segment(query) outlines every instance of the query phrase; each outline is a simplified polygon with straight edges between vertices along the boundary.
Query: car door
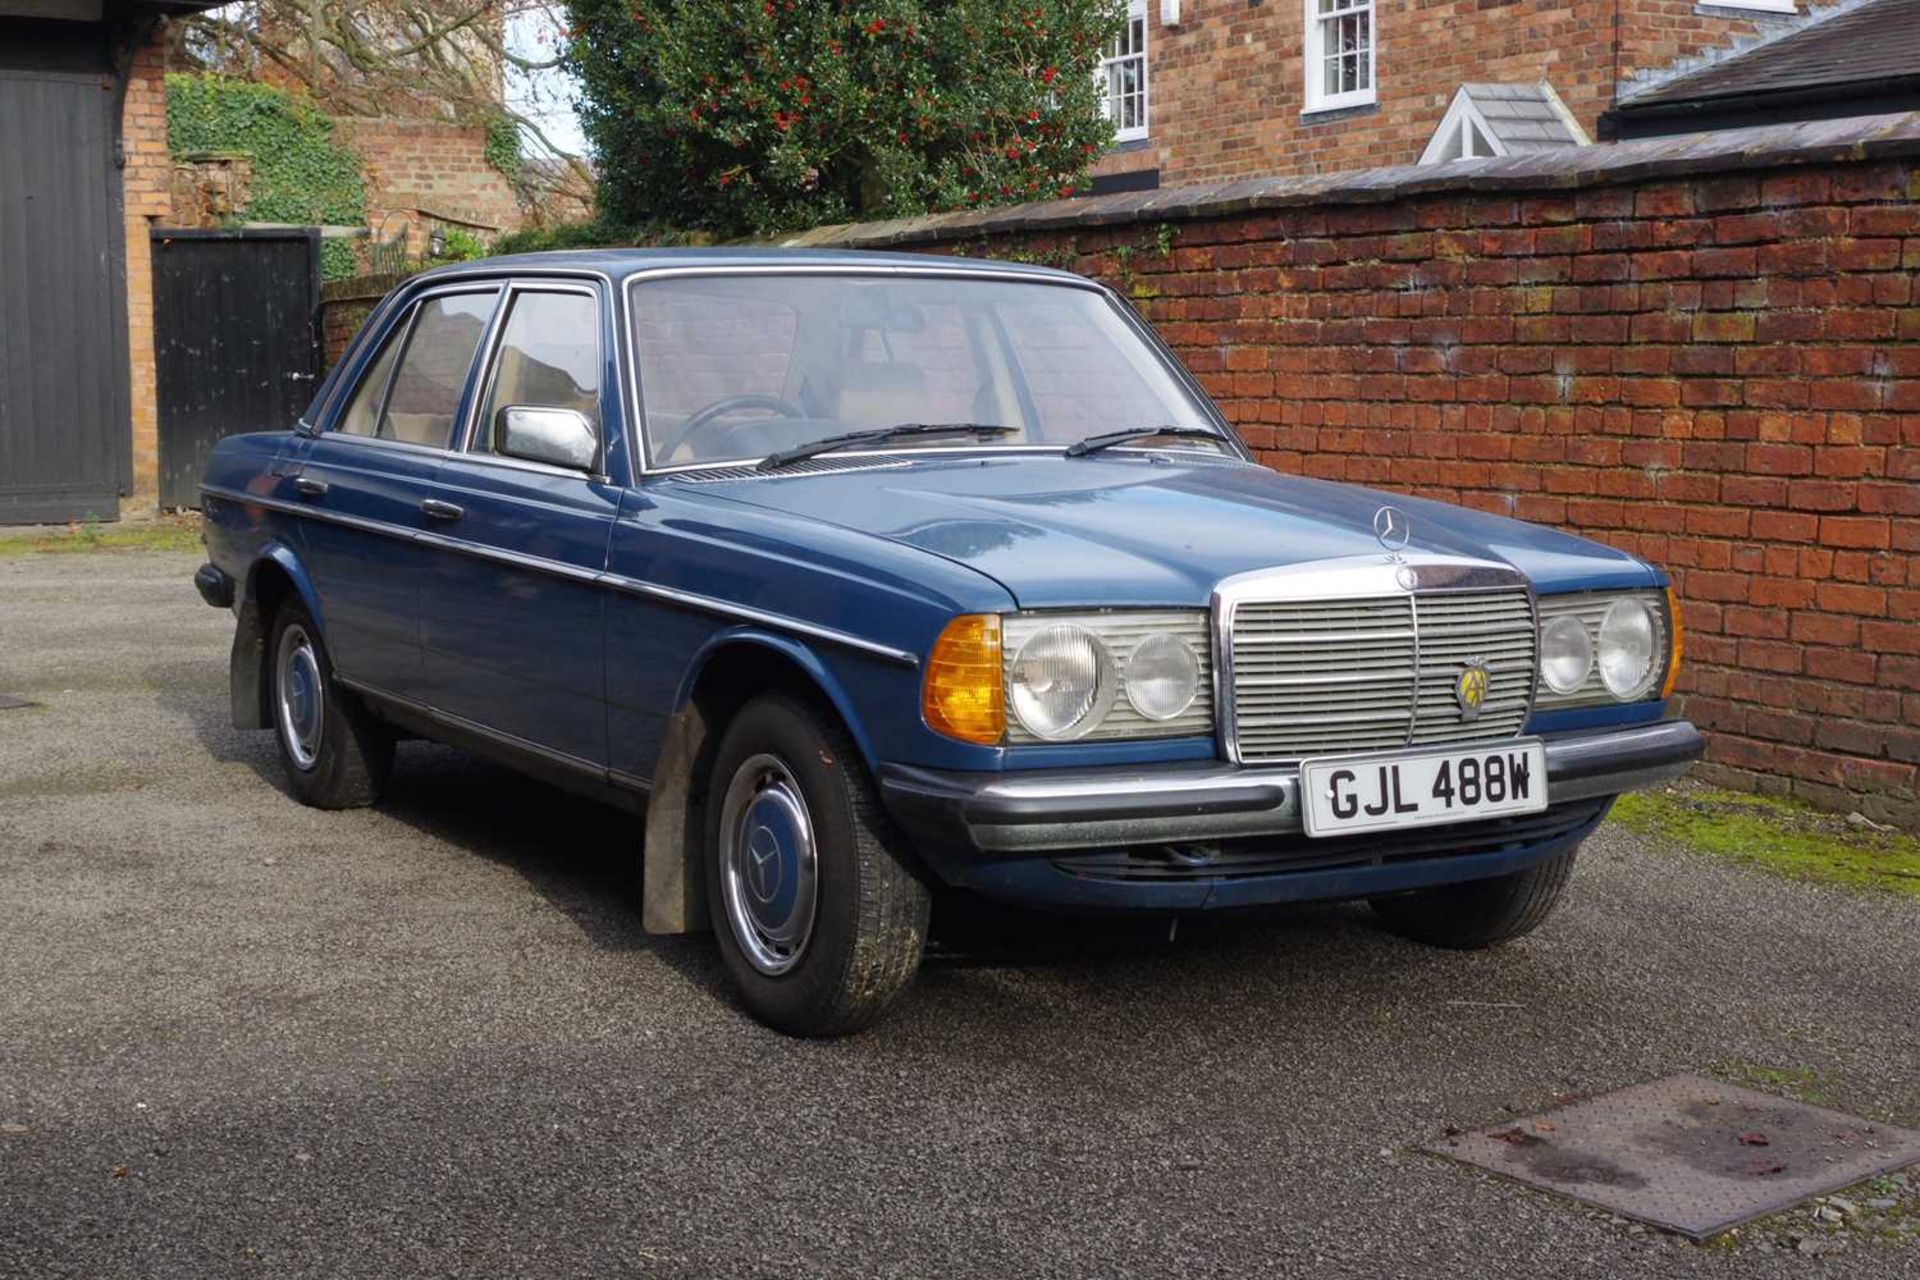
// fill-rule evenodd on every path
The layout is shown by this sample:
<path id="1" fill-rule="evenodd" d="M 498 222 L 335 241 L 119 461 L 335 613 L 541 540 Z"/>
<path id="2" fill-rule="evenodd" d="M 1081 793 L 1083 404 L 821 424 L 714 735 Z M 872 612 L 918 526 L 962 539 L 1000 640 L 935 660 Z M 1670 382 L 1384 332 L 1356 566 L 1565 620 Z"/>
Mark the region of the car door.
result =
<path id="1" fill-rule="evenodd" d="M 291 484 L 302 511 L 303 554 L 321 604 L 323 630 L 336 671 L 351 681 L 416 699 L 423 689 L 418 600 L 425 558 L 414 540 L 432 522 L 429 485 L 447 451 L 463 408 L 477 352 L 501 293 L 499 284 L 434 289 L 410 301 L 379 338 L 356 383 L 311 445 Z"/>
<path id="2" fill-rule="evenodd" d="M 566 765 L 603 770 L 607 756 L 604 588 L 598 582 L 623 489 L 607 476 L 609 428 L 618 412 L 607 296 L 597 283 L 531 279 L 511 285 L 494 329 L 463 448 L 451 451 L 435 477 L 433 495 L 451 514 L 421 541 L 430 556 L 422 607 L 422 633 L 429 701 L 435 708 Z M 529 422 L 583 446 L 571 456 L 548 435 L 518 436 L 514 431 Z"/>

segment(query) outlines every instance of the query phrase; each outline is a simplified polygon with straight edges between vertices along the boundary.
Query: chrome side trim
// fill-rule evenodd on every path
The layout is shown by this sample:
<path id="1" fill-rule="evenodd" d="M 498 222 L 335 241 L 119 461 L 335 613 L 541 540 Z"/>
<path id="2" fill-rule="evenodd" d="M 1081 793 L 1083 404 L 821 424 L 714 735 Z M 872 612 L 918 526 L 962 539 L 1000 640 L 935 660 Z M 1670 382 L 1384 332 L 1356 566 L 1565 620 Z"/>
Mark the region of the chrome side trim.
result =
<path id="1" fill-rule="evenodd" d="M 411 540 L 418 531 L 407 527 L 338 512 L 321 507 L 237 491 L 203 483 L 200 487 L 200 494 L 241 505 L 254 506 L 401 540 Z"/>
<path id="2" fill-rule="evenodd" d="M 606 768 L 593 762 L 493 728 L 337 672 L 334 677 L 342 685 L 377 704 L 385 704 L 466 735 L 488 741 L 515 752 L 536 757 L 546 763 L 599 782 L 643 792 L 650 789 L 650 782 L 630 773 Z"/>
<path id="3" fill-rule="evenodd" d="M 564 562 L 490 546 L 421 529 L 413 537 L 420 545 L 587 585 L 598 584 L 600 571 Z"/>
<path id="4" fill-rule="evenodd" d="M 912 652 L 880 644 L 852 634 L 781 615 L 611 573 L 599 574 L 599 582 L 617 591 L 659 600 L 698 611 L 711 613 L 802 635 L 871 654 L 902 666 L 918 668 L 920 657 Z"/>
<path id="5" fill-rule="evenodd" d="M 808 637 L 863 652 L 909 668 L 919 667 L 919 655 L 872 641 L 856 635 L 780 614 L 608 572 L 493 547 L 437 533 L 344 514 L 281 499 L 246 494 L 216 486 L 201 485 L 201 493 L 224 500 L 337 524 L 373 534 L 416 542 L 437 549 L 488 560 L 590 586 L 595 586 Z"/>

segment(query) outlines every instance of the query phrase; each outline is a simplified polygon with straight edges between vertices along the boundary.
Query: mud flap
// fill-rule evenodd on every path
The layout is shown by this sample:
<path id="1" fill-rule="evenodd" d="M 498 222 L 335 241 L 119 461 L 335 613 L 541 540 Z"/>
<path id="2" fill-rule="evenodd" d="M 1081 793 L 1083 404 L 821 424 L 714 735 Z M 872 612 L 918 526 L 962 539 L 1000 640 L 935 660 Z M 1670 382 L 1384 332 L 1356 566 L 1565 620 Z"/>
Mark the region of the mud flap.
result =
<path id="1" fill-rule="evenodd" d="M 692 793 L 697 763 L 711 747 L 708 721 L 696 701 L 689 701 L 672 722 L 654 776 L 648 802 L 643 863 L 643 928 L 650 934 L 678 934 L 706 931 L 709 927 L 701 852 L 704 822 L 702 796 Z"/>
<path id="2" fill-rule="evenodd" d="M 230 656 L 230 682 L 231 716 L 233 728 L 243 730 L 265 729 L 271 726 L 267 703 L 267 682 L 265 678 L 265 638 L 257 604 L 250 599 L 242 603 L 237 613 L 237 624 Z"/>

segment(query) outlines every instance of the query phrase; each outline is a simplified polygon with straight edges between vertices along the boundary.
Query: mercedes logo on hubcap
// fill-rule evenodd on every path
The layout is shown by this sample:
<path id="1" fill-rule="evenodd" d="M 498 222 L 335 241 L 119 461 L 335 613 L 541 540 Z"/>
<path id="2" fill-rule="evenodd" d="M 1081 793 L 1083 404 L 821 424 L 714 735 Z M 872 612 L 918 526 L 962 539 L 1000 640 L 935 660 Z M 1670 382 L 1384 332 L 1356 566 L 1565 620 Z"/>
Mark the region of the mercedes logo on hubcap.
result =
<path id="1" fill-rule="evenodd" d="M 746 869 L 750 889 L 756 899 L 762 902 L 771 902 L 780 888 L 783 870 L 778 839 L 768 826 L 757 826 L 747 840 L 748 865 Z"/>

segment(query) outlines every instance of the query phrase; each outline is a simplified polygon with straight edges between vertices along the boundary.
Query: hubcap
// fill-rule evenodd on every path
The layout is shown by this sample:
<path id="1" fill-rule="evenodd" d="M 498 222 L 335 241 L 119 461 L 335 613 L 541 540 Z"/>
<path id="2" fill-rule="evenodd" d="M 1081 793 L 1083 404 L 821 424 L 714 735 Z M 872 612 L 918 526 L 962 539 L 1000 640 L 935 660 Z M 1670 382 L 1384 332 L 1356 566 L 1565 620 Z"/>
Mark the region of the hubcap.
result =
<path id="1" fill-rule="evenodd" d="M 724 797 L 719 831 L 722 889 L 730 926 L 747 959 L 762 973 L 776 976 L 793 968 L 803 955 L 813 927 L 817 901 L 817 858 L 811 821 L 804 797 L 786 764 L 775 755 L 759 754 L 744 762 L 732 778 Z"/>
<path id="2" fill-rule="evenodd" d="M 319 662 L 313 641 L 300 625 L 289 625 L 281 634 L 277 662 L 276 699 L 280 734 L 289 756 L 300 771 L 312 770 L 317 760 L 324 724 L 324 699 Z"/>

